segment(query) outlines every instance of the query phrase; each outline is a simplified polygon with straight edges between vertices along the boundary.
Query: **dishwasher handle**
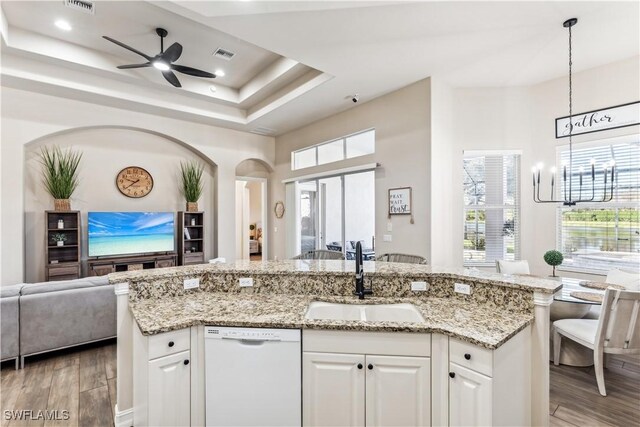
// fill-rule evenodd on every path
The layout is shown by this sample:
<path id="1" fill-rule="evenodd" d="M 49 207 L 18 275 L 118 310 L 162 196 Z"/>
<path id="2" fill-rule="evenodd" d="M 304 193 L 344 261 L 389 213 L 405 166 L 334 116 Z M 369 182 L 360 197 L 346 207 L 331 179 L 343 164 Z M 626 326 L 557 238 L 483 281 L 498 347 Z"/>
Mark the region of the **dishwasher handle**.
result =
<path id="1" fill-rule="evenodd" d="M 277 341 L 277 342 L 281 341 L 280 337 L 278 336 L 265 337 L 259 336 L 241 336 L 243 335 L 233 336 L 223 335 L 222 338 L 224 340 L 231 340 L 244 342 L 254 344 L 260 344 L 269 341 Z"/>

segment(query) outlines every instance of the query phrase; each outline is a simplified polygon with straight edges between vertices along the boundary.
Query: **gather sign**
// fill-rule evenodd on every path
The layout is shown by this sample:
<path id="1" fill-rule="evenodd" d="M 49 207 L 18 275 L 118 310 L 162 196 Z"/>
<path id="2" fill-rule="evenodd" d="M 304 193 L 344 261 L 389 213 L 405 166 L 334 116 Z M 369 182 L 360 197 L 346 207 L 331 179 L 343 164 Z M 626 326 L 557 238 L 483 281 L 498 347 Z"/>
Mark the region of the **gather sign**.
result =
<path id="1" fill-rule="evenodd" d="M 563 138 L 576 135 L 636 125 L 640 124 L 640 101 L 607 108 L 573 115 L 572 117 L 567 116 L 556 119 L 556 138 Z"/>

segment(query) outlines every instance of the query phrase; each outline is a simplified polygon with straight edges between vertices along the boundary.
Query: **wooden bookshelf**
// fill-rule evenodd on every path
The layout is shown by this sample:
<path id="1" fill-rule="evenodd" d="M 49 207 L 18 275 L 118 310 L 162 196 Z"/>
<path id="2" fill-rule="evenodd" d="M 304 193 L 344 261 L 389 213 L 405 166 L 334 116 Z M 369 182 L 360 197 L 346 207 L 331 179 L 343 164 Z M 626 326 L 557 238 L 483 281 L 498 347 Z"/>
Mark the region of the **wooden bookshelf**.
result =
<path id="1" fill-rule="evenodd" d="M 205 235 L 204 212 L 194 212 L 178 211 L 177 227 L 178 255 L 178 265 L 186 265 L 201 264 L 205 262 L 204 250 L 205 246 Z"/>
<path id="2" fill-rule="evenodd" d="M 79 211 L 67 211 L 63 212 L 53 211 L 45 211 L 45 277 L 46 281 L 67 280 L 76 279 L 81 277 L 81 217 Z M 53 237 L 60 234 L 66 237 L 63 245 L 59 247 Z M 62 228 L 59 228 L 58 222 L 62 220 Z"/>

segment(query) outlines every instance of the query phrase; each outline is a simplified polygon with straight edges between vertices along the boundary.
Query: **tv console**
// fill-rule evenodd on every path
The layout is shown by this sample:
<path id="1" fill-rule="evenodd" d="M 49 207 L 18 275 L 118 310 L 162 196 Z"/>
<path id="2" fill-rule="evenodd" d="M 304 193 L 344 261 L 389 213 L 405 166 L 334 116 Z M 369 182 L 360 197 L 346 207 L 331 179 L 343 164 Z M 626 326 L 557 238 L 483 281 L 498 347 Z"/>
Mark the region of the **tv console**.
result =
<path id="1" fill-rule="evenodd" d="M 172 267 L 176 265 L 177 254 L 161 254 L 159 255 L 144 255 L 124 257 L 96 258 L 92 258 L 87 261 L 88 273 L 89 276 L 101 276 L 116 272 L 130 271 L 157 268 Z"/>

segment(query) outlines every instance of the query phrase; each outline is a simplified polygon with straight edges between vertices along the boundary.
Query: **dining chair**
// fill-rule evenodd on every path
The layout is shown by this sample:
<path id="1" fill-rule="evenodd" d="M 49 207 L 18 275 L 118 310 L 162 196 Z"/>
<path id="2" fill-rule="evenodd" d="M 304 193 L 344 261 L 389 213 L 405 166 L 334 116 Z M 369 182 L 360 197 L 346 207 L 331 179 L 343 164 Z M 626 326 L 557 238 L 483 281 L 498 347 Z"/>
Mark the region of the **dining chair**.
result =
<path id="1" fill-rule="evenodd" d="M 604 354 L 640 354 L 640 291 L 634 291 L 607 289 L 604 295 L 600 319 L 566 319 L 558 320 L 553 323 L 553 336 L 554 364 L 559 365 L 562 338 L 566 338 L 593 350 L 595 373 L 599 391 L 602 396 L 606 396 L 606 391 L 604 377 Z"/>
<path id="2" fill-rule="evenodd" d="M 633 273 L 618 269 L 608 271 L 605 283 L 616 284 L 623 286 L 628 290 L 636 291 L 640 291 L 640 275 L 637 273 Z M 601 312 L 601 306 L 595 305 L 590 310 L 584 317 L 586 319 L 599 319 Z"/>
<path id="3" fill-rule="evenodd" d="M 427 259 L 421 256 L 407 254 L 397 253 L 386 253 L 376 257 L 374 261 L 389 262 L 405 263 L 418 264 L 427 264 Z"/>
<path id="4" fill-rule="evenodd" d="M 496 260 L 496 272 L 504 274 L 530 274 L 530 271 L 528 261 L 524 260 L 516 261 Z"/>
<path id="5" fill-rule="evenodd" d="M 342 252 L 326 250 L 319 249 L 317 250 L 311 250 L 298 255 L 291 259 L 312 260 L 344 260 L 345 258 Z"/>

